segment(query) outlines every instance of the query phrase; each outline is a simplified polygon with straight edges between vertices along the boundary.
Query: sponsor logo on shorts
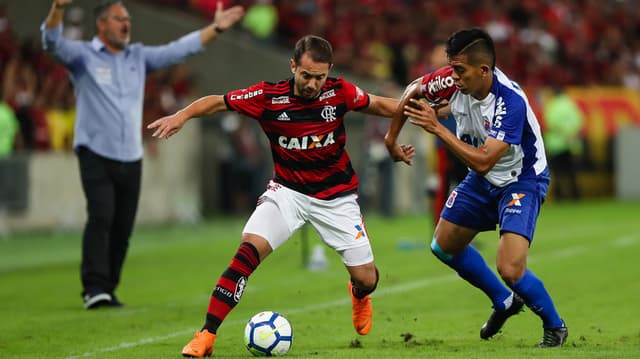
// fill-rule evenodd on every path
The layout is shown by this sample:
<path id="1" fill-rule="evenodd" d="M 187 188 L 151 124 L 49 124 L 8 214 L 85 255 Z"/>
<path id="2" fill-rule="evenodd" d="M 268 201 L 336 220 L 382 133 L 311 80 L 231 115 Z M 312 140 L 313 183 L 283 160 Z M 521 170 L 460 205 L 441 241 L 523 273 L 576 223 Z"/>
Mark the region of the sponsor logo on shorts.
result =
<path id="1" fill-rule="evenodd" d="M 447 200 L 445 205 L 446 205 L 447 208 L 452 208 L 453 205 L 457 196 L 457 191 L 453 190 L 455 191 L 452 191 Z"/>
<path id="2" fill-rule="evenodd" d="M 512 199 L 507 205 L 507 207 L 516 206 L 522 206 L 521 202 L 519 200 L 526 196 L 524 195 L 526 194 L 512 193 Z"/>
<path id="3" fill-rule="evenodd" d="M 281 187 L 281 185 L 275 182 L 271 181 L 270 181 L 267 186 L 267 190 L 274 191 L 274 192 L 280 189 Z M 263 198 L 265 197 L 260 197 Z"/>
<path id="4" fill-rule="evenodd" d="M 362 238 L 366 238 L 366 233 L 363 225 L 355 225 L 355 229 L 358 231 L 355 237 L 356 240 Z"/>

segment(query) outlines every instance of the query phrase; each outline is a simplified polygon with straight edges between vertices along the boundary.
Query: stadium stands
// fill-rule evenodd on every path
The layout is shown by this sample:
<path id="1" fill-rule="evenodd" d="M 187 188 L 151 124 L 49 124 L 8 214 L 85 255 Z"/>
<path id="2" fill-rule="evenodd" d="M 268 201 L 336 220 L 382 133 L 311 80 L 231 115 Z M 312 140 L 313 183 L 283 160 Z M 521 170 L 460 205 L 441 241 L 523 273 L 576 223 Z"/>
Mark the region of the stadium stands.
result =
<path id="1" fill-rule="evenodd" d="M 640 12 L 633 10 L 633 1 L 606 2 L 591 0 L 571 0 L 552 2 L 537 0 L 516 1 L 512 0 L 486 1 L 452 0 L 447 2 L 427 1 L 362 0 L 354 1 L 320 0 L 278 0 L 271 2 L 276 8 L 278 21 L 272 43 L 288 48 L 303 34 L 312 33 L 326 37 L 335 46 L 335 63 L 340 69 L 379 80 L 391 80 L 402 86 L 426 71 L 428 62 L 425 55 L 433 42 L 445 38 L 457 28 L 476 26 L 485 27 L 497 41 L 500 58 L 498 65 L 524 86 L 534 88 L 552 85 L 605 85 L 640 90 Z M 36 39 L 17 40 L 5 8 L 0 6 L 0 72 L 3 99 L 12 106 L 20 122 L 20 138 L 16 142 L 17 150 L 69 150 L 69 130 L 61 132 L 60 128 L 73 128 L 67 124 L 52 131 L 47 114 L 73 102 L 72 91 L 63 68 L 42 51 Z M 176 104 L 191 96 L 189 68 L 183 66 L 148 77 L 145 117 L 149 119 L 172 111 Z M 215 11 L 215 0 L 138 0 L 194 13 L 210 19 Z M 249 8 L 260 0 L 233 1 Z M 73 26 L 73 18 L 68 18 L 68 25 Z"/>

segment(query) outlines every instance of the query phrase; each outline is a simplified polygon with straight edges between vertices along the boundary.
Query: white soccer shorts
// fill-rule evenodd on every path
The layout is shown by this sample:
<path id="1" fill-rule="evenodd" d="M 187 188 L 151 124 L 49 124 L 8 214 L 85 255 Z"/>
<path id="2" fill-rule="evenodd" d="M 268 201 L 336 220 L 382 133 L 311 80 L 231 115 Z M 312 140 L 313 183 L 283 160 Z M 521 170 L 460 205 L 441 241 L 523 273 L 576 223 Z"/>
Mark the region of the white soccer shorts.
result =
<path id="1" fill-rule="evenodd" d="M 243 233 L 249 233 L 258 235 L 266 239 L 274 250 L 284 243 L 300 228 L 307 222 L 311 224 L 319 235 L 322 241 L 337 252 L 346 266 L 356 266 L 371 263 L 374 259 L 368 235 L 362 217 L 356 194 L 352 194 L 329 200 L 321 200 L 298 192 L 283 186 L 271 180 L 266 190 L 260 198 L 259 203 L 244 227 Z"/>

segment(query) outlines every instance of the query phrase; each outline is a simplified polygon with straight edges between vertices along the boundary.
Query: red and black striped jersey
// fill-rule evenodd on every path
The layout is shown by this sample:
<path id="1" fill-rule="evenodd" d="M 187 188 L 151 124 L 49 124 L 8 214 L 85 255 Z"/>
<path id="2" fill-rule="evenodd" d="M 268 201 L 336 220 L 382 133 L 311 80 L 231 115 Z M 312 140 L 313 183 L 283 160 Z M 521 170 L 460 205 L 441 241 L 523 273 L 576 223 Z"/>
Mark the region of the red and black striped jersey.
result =
<path id="1" fill-rule="evenodd" d="M 369 95 L 355 85 L 340 78 L 328 77 L 317 99 L 308 100 L 294 95 L 293 79 L 285 80 L 276 83 L 262 82 L 244 89 L 231 91 L 223 96 L 228 108 L 258 120 L 270 143 L 275 173 L 275 181 L 296 191 L 321 199 L 330 199 L 357 191 L 358 179 L 345 148 L 346 136 L 343 118 L 348 111 L 359 110 L 369 105 Z"/>

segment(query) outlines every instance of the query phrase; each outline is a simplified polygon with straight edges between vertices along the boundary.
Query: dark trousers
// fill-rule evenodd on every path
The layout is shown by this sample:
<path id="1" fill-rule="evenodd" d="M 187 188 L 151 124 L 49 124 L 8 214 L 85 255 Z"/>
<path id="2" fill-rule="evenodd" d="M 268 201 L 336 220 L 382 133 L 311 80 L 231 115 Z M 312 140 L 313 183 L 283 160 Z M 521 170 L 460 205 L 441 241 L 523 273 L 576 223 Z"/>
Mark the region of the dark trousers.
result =
<path id="1" fill-rule="evenodd" d="M 551 181 L 552 179 L 551 187 L 553 191 L 556 200 L 578 200 L 581 196 L 577 178 L 577 168 L 573 156 L 570 151 L 567 151 L 553 155 L 548 156 L 550 168 L 552 172 Z"/>
<path id="2" fill-rule="evenodd" d="M 125 259 L 135 219 L 140 194 L 142 161 L 128 162 L 115 161 L 99 156 L 84 146 L 77 149 L 82 184 L 87 204 L 88 219 L 83 233 L 82 250 L 81 277 L 84 293 L 93 290 L 101 290 L 112 294 L 119 283 L 123 264 Z"/>

